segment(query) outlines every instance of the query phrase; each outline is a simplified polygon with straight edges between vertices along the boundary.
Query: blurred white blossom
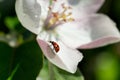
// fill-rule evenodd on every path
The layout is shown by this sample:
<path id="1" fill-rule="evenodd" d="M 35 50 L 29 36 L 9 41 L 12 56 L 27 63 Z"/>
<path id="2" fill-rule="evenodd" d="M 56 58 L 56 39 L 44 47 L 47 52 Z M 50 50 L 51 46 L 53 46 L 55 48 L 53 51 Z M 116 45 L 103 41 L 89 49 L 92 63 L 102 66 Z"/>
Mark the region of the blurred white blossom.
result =
<path id="1" fill-rule="evenodd" d="M 55 65 L 62 69 L 63 69 L 69 72 L 73 73 L 76 71 L 78 63 L 82 60 L 83 56 L 77 49 L 83 49 L 94 48 L 102 46 L 120 41 L 120 34 L 116 27 L 116 25 L 109 17 L 105 15 L 100 13 L 96 13 L 99 8 L 100 8 L 104 1 L 105 0 L 52 0 L 52 3 L 50 3 L 50 0 L 17 0 L 16 3 L 16 12 L 19 19 L 22 25 L 29 30 L 37 35 L 37 39 L 38 43 L 47 59 Z"/>

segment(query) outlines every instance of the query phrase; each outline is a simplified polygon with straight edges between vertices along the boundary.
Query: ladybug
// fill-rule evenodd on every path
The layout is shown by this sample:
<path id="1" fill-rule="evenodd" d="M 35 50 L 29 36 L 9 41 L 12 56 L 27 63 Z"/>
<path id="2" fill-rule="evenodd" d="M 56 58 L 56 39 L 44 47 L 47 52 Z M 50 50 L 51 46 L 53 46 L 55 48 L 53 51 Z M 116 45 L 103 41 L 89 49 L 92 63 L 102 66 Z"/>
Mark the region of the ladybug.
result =
<path id="1" fill-rule="evenodd" d="M 59 45 L 55 42 L 53 41 L 49 41 L 53 46 L 56 52 L 57 53 L 60 49 Z"/>

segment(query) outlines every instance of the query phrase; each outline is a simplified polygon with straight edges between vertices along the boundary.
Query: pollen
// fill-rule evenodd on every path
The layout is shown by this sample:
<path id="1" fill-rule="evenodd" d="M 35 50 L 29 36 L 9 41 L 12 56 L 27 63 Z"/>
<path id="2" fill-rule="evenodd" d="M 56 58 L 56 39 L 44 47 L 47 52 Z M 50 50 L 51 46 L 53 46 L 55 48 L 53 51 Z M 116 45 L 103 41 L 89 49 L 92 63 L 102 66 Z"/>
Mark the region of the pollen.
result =
<path id="1" fill-rule="evenodd" d="M 63 22 L 69 22 L 74 21 L 74 18 L 72 16 L 72 12 L 67 12 L 70 11 L 72 8 L 69 6 L 65 6 L 65 4 L 63 2 L 61 5 L 62 11 L 60 12 L 61 11 L 56 12 L 52 12 L 52 7 L 49 6 L 48 9 L 49 7 L 49 11 L 51 11 L 51 13 L 52 17 L 50 18 L 49 23 L 50 26 L 60 22 L 60 23 Z M 56 2 L 58 0 L 53 0 Z"/>

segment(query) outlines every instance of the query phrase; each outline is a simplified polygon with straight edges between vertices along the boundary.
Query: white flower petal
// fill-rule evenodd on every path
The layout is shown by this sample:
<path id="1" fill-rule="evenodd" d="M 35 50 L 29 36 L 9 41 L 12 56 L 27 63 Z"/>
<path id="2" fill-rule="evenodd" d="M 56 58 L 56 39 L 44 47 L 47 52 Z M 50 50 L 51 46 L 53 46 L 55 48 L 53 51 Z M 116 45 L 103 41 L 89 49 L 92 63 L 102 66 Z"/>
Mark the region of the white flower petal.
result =
<path id="1" fill-rule="evenodd" d="M 58 41 L 57 44 L 59 45 L 60 49 L 57 53 L 54 51 L 54 47 L 53 49 L 49 47 L 51 46 L 53 45 L 51 45 L 46 42 L 42 40 L 38 37 L 37 38 L 38 43 L 42 50 L 44 54 L 50 62 L 62 69 L 72 73 L 76 73 L 75 72 L 77 68 L 78 63 L 82 60 L 83 57 L 81 53 L 78 51 L 74 49 L 72 49 L 66 46 L 61 42 Z"/>
<path id="2" fill-rule="evenodd" d="M 56 0 L 53 4 L 52 12 L 53 11 L 54 12 L 58 12 L 63 11 L 63 9 L 62 5 L 65 4 L 63 5 L 68 6 L 67 1 L 68 0 Z"/>
<path id="3" fill-rule="evenodd" d="M 41 11 L 41 7 L 37 0 L 16 0 L 16 4 L 15 7 L 18 18 L 23 26 L 34 33 L 37 34 L 40 32 L 40 28 L 39 24 Z"/>
<path id="4" fill-rule="evenodd" d="M 59 36 L 58 36 L 64 43 L 70 47 L 75 48 L 93 48 L 102 46 L 112 43 L 120 41 L 120 34 L 116 27 L 114 22 L 111 19 L 104 15 L 100 14 L 96 15 L 94 14 L 93 16 L 89 17 L 87 18 L 89 19 L 79 21 L 79 22 L 68 23 L 61 25 L 56 28 L 56 32 L 57 31 Z"/>
<path id="5" fill-rule="evenodd" d="M 80 46 L 79 48 L 93 48 L 107 45 L 112 43 L 119 42 L 120 40 L 120 34 L 117 28 L 116 29 L 116 24 L 108 17 L 102 14 L 97 14 L 99 15 L 93 15 L 89 20 L 90 25 L 89 26 L 91 30 L 91 34 L 90 35 L 91 41 L 90 42 Z"/>
<path id="6" fill-rule="evenodd" d="M 80 17 L 84 17 L 86 15 L 91 15 L 89 14 L 97 12 L 100 7 L 101 7 L 104 2 L 104 0 L 67 0 L 69 5 L 71 5 L 73 9 L 73 15 L 77 17 L 79 16 Z"/>
<path id="7" fill-rule="evenodd" d="M 48 8 L 50 4 L 50 0 L 37 0 L 38 2 L 41 6 L 41 16 L 40 20 L 41 24 L 43 24 L 45 19 L 47 18 L 49 8 Z"/>
<path id="8" fill-rule="evenodd" d="M 89 27 L 85 26 L 84 23 L 79 21 L 80 22 L 72 22 L 61 25 L 56 28 L 56 31 L 58 34 L 59 39 L 64 42 L 64 43 L 70 47 L 75 48 L 79 47 L 81 45 L 91 41 L 90 35 L 91 31 L 90 31 Z"/>

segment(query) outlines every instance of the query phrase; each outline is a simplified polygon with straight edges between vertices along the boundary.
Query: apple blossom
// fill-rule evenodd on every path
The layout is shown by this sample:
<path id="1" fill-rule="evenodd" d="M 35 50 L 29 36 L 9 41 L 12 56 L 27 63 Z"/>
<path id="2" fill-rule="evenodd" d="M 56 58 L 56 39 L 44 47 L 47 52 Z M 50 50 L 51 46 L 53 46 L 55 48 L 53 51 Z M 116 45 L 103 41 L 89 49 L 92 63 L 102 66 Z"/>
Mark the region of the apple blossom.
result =
<path id="1" fill-rule="evenodd" d="M 29 30 L 37 35 L 37 41 L 47 59 L 55 65 L 62 69 L 63 69 L 69 72 L 73 73 L 76 71 L 78 63 L 82 60 L 83 56 L 77 49 L 83 49 L 100 47 L 108 44 L 113 43 L 120 41 L 120 34 L 116 27 L 116 24 L 107 16 L 103 14 L 97 13 L 96 13 L 99 8 L 100 8 L 104 1 L 105 0 L 53 0 L 50 2 L 51 0 L 17 0 L 16 3 L 16 12 L 19 19 L 22 25 Z"/>

